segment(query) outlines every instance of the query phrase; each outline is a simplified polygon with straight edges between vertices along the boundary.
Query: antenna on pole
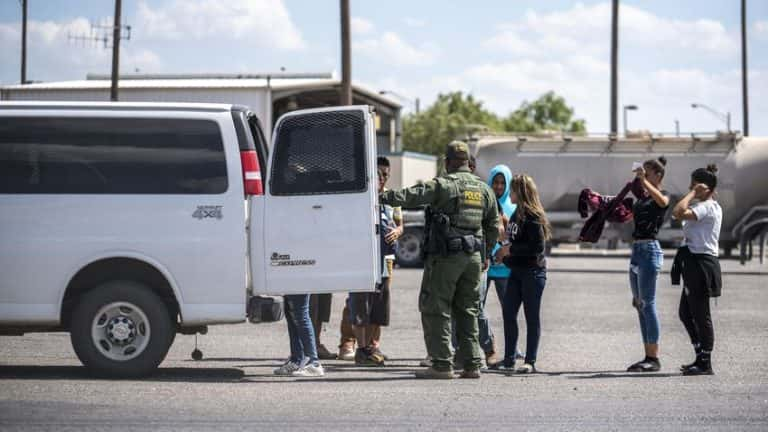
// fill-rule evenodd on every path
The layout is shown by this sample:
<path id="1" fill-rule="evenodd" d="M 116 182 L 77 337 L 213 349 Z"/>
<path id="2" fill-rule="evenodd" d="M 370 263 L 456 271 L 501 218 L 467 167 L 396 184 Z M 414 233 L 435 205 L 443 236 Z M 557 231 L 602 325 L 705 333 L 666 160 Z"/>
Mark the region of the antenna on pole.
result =
<path id="1" fill-rule="evenodd" d="M 97 24 L 91 23 L 90 34 L 68 34 L 68 40 L 82 43 L 83 45 L 90 44 L 94 46 L 102 43 L 104 49 L 112 49 L 112 59 L 111 82 L 110 101 L 118 101 L 119 60 L 120 40 L 131 40 L 132 26 L 125 24 L 121 24 L 121 0 L 115 0 L 115 10 L 112 24 L 101 22 Z"/>

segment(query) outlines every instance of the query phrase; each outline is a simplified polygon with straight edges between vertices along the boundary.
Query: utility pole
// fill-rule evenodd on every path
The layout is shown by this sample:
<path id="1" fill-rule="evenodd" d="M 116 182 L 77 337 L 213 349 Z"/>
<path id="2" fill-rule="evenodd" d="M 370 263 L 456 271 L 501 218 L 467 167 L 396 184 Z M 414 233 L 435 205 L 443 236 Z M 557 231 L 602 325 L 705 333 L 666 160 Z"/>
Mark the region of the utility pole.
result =
<path id="1" fill-rule="evenodd" d="M 747 52 L 747 29 L 746 6 L 746 0 L 741 0 L 741 26 L 742 76 L 742 94 L 743 104 L 742 108 L 743 112 L 743 136 L 749 136 L 749 120 L 748 97 L 748 85 Z"/>
<path id="2" fill-rule="evenodd" d="M 21 0 L 22 6 L 22 27 L 21 44 L 21 73 L 20 80 L 21 84 L 25 84 L 27 81 L 26 73 L 27 51 L 27 23 L 28 9 L 27 0 Z"/>
<path id="3" fill-rule="evenodd" d="M 121 24 L 121 0 L 115 0 L 115 7 L 112 42 L 113 43 L 112 56 L 111 84 L 110 101 L 118 101 L 118 88 L 119 66 L 119 49 L 122 29 Z"/>
<path id="4" fill-rule="evenodd" d="M 340 0 L 341 18 L 341 46 L 342 68 L 341 91 L 341 96 L 340 105 L 352 105 L 351 70 L 350 28 L 350 9 L 349 0 Z"/>
<path id="5" fill-rule="evenodd" d="M 611 134 L 618 134 L 618 47 L 618 26 L 619 0 L 612 0 L 612 13 L 611 36 L 611 72 L 610 95 L 610 120 Z"/>

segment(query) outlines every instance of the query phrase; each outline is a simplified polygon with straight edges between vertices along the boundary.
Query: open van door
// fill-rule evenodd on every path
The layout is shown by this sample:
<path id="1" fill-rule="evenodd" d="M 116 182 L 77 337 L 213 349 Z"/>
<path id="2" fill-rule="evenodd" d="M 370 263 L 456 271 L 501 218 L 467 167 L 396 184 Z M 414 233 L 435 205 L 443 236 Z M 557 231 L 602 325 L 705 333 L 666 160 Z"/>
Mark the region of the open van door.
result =
<path id="1" fill-rule="evenodd" d="M 252 206 L 251 218 L 261 217 L 263 222 L 251 227 L 263 232 L 251 232 L 251 250 L 263 248 L 252 256 L 252 272 L 255 292 L 273 295 L 289 294 L 373 291 L 381 276 L 378 224 L 375 131 L 371 108 L 367 106 L 349 106 L 295 111 L 284 115 L 276 123 L 269 162 L 268 179 L 262 205 Z"/>

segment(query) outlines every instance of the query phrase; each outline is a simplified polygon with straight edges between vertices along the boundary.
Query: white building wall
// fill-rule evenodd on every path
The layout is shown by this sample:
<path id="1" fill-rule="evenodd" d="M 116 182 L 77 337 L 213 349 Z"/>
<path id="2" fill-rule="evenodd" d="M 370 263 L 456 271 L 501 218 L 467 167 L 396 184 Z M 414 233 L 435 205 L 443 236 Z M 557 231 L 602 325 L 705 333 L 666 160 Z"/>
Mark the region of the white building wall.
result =
<path id="1" fill-rule="evenodd" d="M 391 175 L 387 186 L 391 189 L 397 189 L 412 186 L 421 181 L 427 181 L 433 178 L 437 175 L 437 158 L 433 156 L 417 153 L 404 152 L 400 154 L 384 155 L 390 160 L 391 168 Z"/>

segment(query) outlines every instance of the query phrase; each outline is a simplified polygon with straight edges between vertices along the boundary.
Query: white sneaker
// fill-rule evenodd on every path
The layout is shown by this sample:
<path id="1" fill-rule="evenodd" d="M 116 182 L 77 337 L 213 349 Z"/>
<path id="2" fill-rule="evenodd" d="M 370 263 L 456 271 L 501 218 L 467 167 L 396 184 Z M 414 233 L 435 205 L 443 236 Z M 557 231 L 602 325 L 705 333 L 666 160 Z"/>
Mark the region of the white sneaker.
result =
<path id="1" fill-rule="evenodd" d="M 325 374 L 323 366 L 319 362 L 308 364 L 294 372 L 293 372 L 291 376 L 298 377 L 323 377 Z"/>
<path id="2" fill-rule="evenodd" d="M 535 373 L 536 371 L 535 366 L 531 364 L 527 363 L 526 363 L 521 366 L 521 367 L 517 368 L 515 372 L 519 374 L 528 374 Z"/>
<path id="3" fill-rule="evenodd" d="M 426 358 L 420 361 L 419 365 L 423 367 L 431 367 L 432 365 L 432 360 L 431 356 L 428 355 Z"/>
<path id="4" fill-rule="evenodd" d="M 300 369 L 300 365 L 289 360 L 279 368 L 273 370 L 274 375 L 283 376 L 290 376 L 295 372 Z"/>

